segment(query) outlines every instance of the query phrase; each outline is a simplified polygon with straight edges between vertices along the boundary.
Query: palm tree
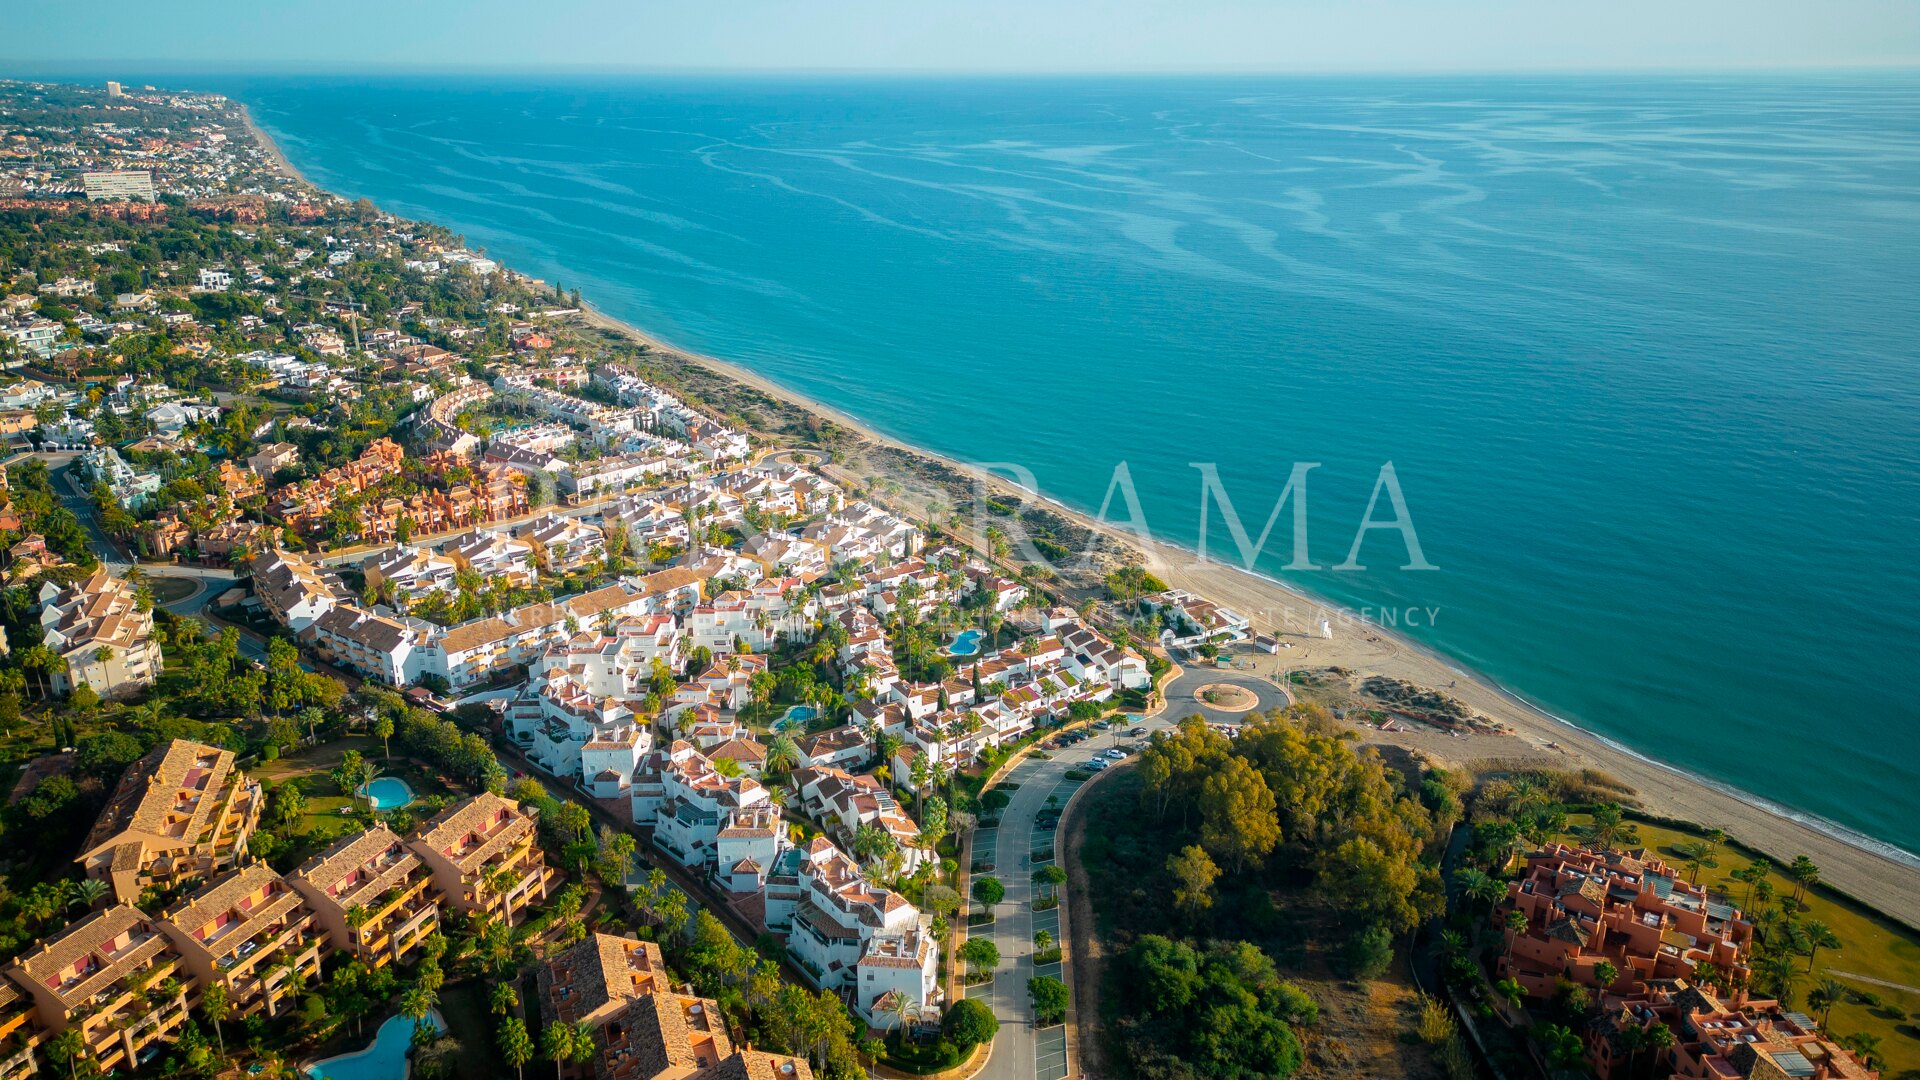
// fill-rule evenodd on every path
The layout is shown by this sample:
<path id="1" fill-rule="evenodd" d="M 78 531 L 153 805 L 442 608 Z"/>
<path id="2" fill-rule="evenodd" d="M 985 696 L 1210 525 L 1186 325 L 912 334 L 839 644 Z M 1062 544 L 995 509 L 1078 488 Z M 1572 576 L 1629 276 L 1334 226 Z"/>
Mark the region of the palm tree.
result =
<path id="1" fill-rule="evenodd" d="M 1594 965 L 1594 974 L 1601 990 L 1605 990 L 1613 985 L 1618 977 L 1618 968 L 1608 960 L 1601 960 Z"/>
<path id="2" fill-rule="evenodd" d="M 1829 977 L 1809 991 L 1807 1000 L 1809 1007 L 1820 1013 L 1820 1027 L 1830 1032 L 1829 1021 L 1830 1014 L 1834 1007 L 1846 1001 L 1850 995 L 1848 987 Z"/>
<path id="3" fill-rule="evenodd" d="M 1807 855 L 1801 855 L 1796 857 L 1787 869 L 1787 875 L 1795 884 L 1794 901 L 1803 904 L 1806 891 L 1820 880 L 1820 870 Z"/>
<path id="4" fill-rule="evenodd" d="M 79 1026 L 75 1025 L 63 1030 L 52 1038 L 47 1045 L 47 1052 L 52 1059 L 65 1062 L 69 1070 L 70 1080 L 77 1080 L 78 1061 L 86 1054 L 86 1045 Z"/>
<path id="5" fill-rule="evenodd" d="M 82 907 L 90 910 L 106 897 L 110 891 L 110 886 L 103 880 L 91 878 L 84 878 L 70 884 L 68 907 Z"/>
<path id="6" fill-rule="evenodd" d="M 221 1054 L 225 1054 L 222 1022 L 231 1016 L 231 1006 L 225 984 L 217 981 L 209 984 L 202 993 L 201 1006 L 203 1014 L 214 1027 Z"/>
<path id="7" fill-rule="evenodd" d="M 400 1002 L 400 1013 L 414 1021 L 416 1028 L 425 1027 L 436 1002 L 436 996 L 433 991 L 417 986 L 403 993 Z"/>
<path id="8" fill-rule="evenodd" d="M 497 1038 L 503 1058 L 516 1069 L 516 1077 L 523 1077 L 523 1066 L 534 1057 L 534 1046 L 523 1021 L 518 1017 L 510 1017 L 501 1023 Z"/>
<path id="9" fill-rule="evenodd" d="M 1656 1022 L 1645 1028 L 1644 1047 L 1651 1052 L 1651 1059 L 1655 1073 L 1663 1052 L 1672 1048 L 1676 1041 L 1672 1029 L 1663 1023 Z"/>
<path id="10" fill-rule="evenodd" d="M 519 1000 L 517 992 L 510 981 L 503 981 L 495 984 L 490 992 L 490 1007 L 493 1014 L 503 1016 L 518 1008 Z"/>
<path id="11" fill-rule="evenodd" d="M 560 1077 L 563 1065 L 574 1056 L 575 1029 L 569 1024 L 556 1020 L 551 1022 L 543 1032 L 541 1043 L 541 1054 L 555 1064 L 556 1078 Z"/>
<path id="12" fill-rule="evenodd" d="M 1618 1034 L 1619 1047 L 1626 1053 L 1629 1075 L 1636 1071 L 1636 1065 L 1639 1054 L 1646 1047 L 1646 1028 L 1630 1025 L 1620 1030 Z"/>
<path id="13" fill-rule="evenodd" d="M 1805 937 L 1808 960 L 1807 971 L 1812 972 L 1815 957 L 1821 948 L 1839 949 L 1843 944 L 1835 932 L 1826 924 L 1817 920 L 1811 920 L 1803 926 Z"/>

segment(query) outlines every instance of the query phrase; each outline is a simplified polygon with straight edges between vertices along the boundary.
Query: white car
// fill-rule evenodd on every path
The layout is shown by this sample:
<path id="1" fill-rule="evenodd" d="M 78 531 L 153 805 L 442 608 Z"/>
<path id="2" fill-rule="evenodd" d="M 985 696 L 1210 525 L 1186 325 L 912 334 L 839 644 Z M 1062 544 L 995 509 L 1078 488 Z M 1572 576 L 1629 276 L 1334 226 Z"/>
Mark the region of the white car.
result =
<path id="1" fill-rule="evenodd" d="M 1105 757 L 1115 760 L 1119 760 L 1124 759 L 1127 755 L 1125 751 L 1118 748 L 1113 748 L 1104 752 Z"/>

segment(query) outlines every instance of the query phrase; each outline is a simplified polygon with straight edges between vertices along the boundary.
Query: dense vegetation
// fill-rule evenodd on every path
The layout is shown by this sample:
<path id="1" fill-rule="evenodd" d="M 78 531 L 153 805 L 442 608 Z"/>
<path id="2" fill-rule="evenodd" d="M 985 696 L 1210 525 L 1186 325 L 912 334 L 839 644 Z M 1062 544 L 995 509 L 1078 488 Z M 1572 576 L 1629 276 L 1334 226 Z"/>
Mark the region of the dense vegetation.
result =
<path id="1" fill-rule="evenodd" d="M 1319 1012 L 1311 996 L 1284 977 L 1326 963 L 1360 980 L 1379 976 L 1391 958 L 1391 942 L 1443 906 L 1434 848 L 1454 813 L 1451 799 L 1429 799 L 1372 755 L 1358 751 L 1319 708 L 1298 705 L 1281 713 L 1251 716 L 1238 738 L 1230 739 L 1191 716 L 1171 735 L 1156 736 L 1135 770 L 1109 781 L 1100 806 L 1123 797 L 1137 799 L 1138 816 L 1128 829 L 1090 830 L 1083 853 L 1104 935 L 1120 958 L 1107 967 L 1103 1015 L 1113 1064 L 1150 1078 L 1286 1076 L 1302 1065 L 1297 1029 L 1314 1024 Z M 1333 957 L 1309 957 L 1309 940 L 1340 942 Z"/>

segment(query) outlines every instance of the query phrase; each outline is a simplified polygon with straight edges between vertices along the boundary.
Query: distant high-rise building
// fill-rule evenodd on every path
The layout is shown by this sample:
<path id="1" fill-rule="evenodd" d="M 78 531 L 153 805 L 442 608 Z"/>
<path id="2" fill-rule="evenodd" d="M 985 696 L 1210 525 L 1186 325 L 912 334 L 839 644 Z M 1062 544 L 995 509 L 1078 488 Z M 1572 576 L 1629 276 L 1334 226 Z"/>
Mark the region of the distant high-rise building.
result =
<path id="1" fill-rule="evenodd" d="M 109 99 L 117 99 L 124 96 L 122 84 L 116 81 L 107 81 L 106 86 Z"/>
<path id="2" fill-rule="evenodd" d="M 101 201 L 117 199 L 137 199 L 151 202 L 155 200 L 155 188 L 152 172 L 145 170 L 114 170 L 83 173 L 82 178 L 87 197 L 92 201 Z"/>

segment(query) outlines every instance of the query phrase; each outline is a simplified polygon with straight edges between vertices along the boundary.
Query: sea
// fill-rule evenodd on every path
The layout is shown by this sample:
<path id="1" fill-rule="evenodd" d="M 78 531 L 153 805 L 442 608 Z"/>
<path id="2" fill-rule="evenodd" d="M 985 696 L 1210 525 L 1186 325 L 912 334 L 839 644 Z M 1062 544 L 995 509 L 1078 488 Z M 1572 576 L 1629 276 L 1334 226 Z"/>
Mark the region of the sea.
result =
<path id="1" fill-rule="evenodd" d="M 1209 556 L 1245 564 L 1206 477 L 1216 475 L 1253 545 L 1292 476 L 1307 505 L 1301 550 L 1289 501 L 1249 568 L 1361 612 L 1555 714 L 1645 755 L 1890 847 L 1920 852 L 1920 175 L 1920 73 L 1770 76 L 921 78 L 521 75 L 226 77 L 196 83 L 244 99 L 298 168 L 329 189 L 453 228 L 470 244 L 680 346 L 734 361 L 901 439 L 972 463 L 1001 463 L 1049 497 L 1195 546 L 1207 510 Z"/>

